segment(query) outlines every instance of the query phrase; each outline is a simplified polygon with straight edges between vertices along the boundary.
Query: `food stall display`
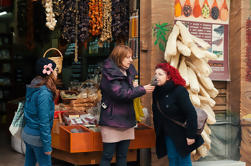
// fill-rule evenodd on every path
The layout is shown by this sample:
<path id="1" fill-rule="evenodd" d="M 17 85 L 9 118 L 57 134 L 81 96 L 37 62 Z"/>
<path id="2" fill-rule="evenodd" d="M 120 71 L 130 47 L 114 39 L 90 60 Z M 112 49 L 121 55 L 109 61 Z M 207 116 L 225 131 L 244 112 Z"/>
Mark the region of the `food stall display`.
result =
<path id="1" fill-rule="evenodd" d="M 60 96 L 63 102 L 55 105 L 55 118 L 53 127 L 52 132 L 52 146 L 55 150 L 52 156 L 58 159 L 73 163 L 74 164 L 96 164 L 100 162 L 101 152 L 103 149 L 101 135 L 98 124 L 100 109 L 101 94 L 98 88 L 98 84 L 92 80 L 87 80 L 81 84 L 75 85 L 77 84 L 72 85 L 68 90 L 60 90 Z M 153 128 L 142 123 L 138 123 L 137 127 L 135 127 L 135 140 L 132 140 L 130 144 L 128 156 L 128 161 L 136 161 L 137 159 L 136 155 L 137 155 L 136 149 L 146 148 L 150 148 L 155 146 L 155 136 Z M 85 157 L 90 155 L 91 159 Z M 144 139 L 146 137 L 149 139 Z"/>

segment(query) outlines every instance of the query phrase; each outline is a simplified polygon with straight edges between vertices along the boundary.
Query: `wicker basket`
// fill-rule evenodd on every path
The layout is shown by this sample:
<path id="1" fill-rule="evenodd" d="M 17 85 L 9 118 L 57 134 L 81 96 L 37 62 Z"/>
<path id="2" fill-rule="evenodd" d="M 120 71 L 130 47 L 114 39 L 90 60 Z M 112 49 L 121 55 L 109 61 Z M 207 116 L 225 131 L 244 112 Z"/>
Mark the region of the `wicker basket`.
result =
<path id="1" fill-rule="evenodd" d="M 62 72 L 62 68 L 63 56 L 61 52 L 56 48 L 51 48 L 47 50 L 46 50 L 43 56 L 44 57 L 46 57 L 47 53 L 52 50 L 54 50 L 58 52 L 60 56 L 61 57 L 49 57 L 47 58 L 52 60 L 56 63 L 56 67 L 58 71 L 58 73 L 61 73 Z"/>

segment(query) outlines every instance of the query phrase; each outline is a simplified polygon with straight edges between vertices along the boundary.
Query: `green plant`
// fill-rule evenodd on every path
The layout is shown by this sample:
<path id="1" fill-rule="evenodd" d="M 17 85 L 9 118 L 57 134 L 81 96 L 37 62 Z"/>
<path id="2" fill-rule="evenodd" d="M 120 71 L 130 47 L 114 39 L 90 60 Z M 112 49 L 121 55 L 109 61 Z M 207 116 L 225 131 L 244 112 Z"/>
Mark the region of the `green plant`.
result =
<path id="1" fill-rule="evenodd" d="M 160 50 L 163 52 L 165 51 L 166 41 L 167 43 L 167 37 L 171 29 L 170 25 L 167 23 L 164 23 L 160 24 L 155 24 L 153 28 L 153 35 L 156 39 L 154 43 L 154 45 L 157 45 L 158 44 Z"/>

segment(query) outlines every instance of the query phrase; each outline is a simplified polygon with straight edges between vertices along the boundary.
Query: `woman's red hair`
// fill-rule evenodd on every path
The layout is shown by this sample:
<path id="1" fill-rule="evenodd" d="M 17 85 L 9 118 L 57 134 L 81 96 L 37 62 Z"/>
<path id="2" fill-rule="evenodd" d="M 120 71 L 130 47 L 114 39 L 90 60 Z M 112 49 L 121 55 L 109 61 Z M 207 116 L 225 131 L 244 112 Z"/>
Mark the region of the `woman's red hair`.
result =
<path id="1" fill-rule="evenodd" d="M 159 63 L 161 64 L 157 64 L 155 69 L 158 69 L 159 68 L 165 71 L 170 78 L 174 83 L 176 85 L 178 85 L 185 86 L 186 84 L 185 80 L 182 78 L 178 70 L 172 66 L 168 63 Z"/>

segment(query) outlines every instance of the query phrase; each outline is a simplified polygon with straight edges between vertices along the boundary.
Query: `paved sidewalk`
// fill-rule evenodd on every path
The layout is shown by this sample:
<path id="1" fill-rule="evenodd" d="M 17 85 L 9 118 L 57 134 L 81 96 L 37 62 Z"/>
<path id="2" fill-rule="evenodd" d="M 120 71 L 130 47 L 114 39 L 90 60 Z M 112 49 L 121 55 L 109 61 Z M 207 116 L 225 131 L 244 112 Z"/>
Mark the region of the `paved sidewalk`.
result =
<path id="1" fill-rule="evenodd" d="M 226 160 L 222 160 L 218 161 L 207 161 L 197 162 L 193 163 L 193 166 L 246 166 L 246 164 L 245 163 L 240 161 Z"/>
<path id="2" fill-rule="evenodd" d="M 22 166 L 24 165 L 25 157 L 24 155 L 19 153 L 15 151 L 11 148 L 11 140 L 9 140 L 9 137 L 6 131 L 0 128 L 0 166 Z M 66 162 L 54 159 L 52 159 L 52 165 L 55 166 L 73 166 L 75 165 Z M 128 163 L 128 166 L 136 166 L 138 165 L 134 162 L 130 163 Z M 99 166 L 97 165 L 90 165 L 93 166 Z M 114 165 L 113 163 L 112 166 Z"/>

